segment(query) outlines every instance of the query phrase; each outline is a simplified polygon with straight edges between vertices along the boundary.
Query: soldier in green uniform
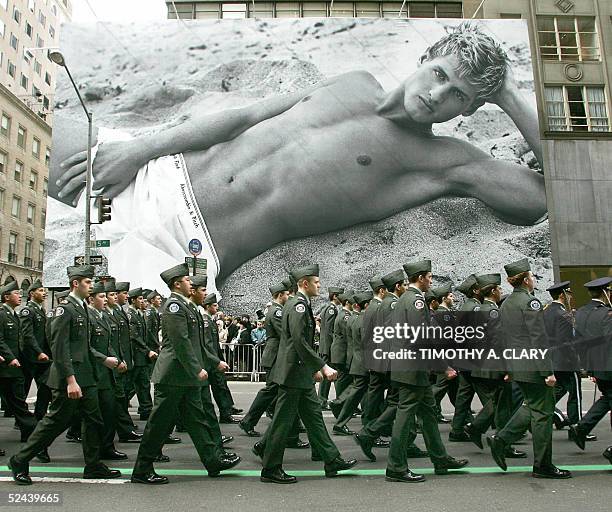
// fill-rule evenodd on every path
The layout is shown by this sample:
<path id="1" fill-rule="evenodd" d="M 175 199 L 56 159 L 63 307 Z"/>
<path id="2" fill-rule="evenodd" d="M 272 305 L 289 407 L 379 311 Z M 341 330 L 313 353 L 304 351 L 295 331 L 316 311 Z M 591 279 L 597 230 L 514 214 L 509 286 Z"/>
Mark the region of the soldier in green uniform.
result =
<path id="1" fill-rule="evenodd" d="M 540 478 L 571 478 L 571 472 L 556 467 L 552 462 L 552 440 L 553 418 L 555 404 L 554 395 L 555 379 L 551 360 L 532 360 L 526 365 L 510 361 L 515 365 L 511 370 L 511 375 L 522 391 L 525 403 L 514 414 L 505 426 L 494 435 L 487 438 L 494 460 L 502 469 L 506 470 L 505 454 L 508 446 L 518 441 L 530 425 L 533 439 L 534 460 L 532 476 Z M 542 304 L 532 293 L 535 286 L 535 279 L 531 271 L 529 262 L 526 258 L 509 264 L 504 267 L 508 276 L 508 282 L 513 286 L 513 292 L 503 303 L 500 309 L 500 330 L 504 340 L 504 345 L 509 349 L 537 348 L 549 347 L 542 315 Z"/>
<path id="2" fill-rule="evenodd" d="M 282 468 L 283 456 L 288 437 L 298 414 L 303 421 L 314 450 L 325 462 L 325 476 L 334 477 L 339 471 L 348 469 L 355 464 L 357 460 L 345 460 L 341 458 L 337 448 L 327 432 L 315 388 L 315 381 L 319 382 L 324 378 L 334 380 L 337 376 L 337 371 L 326 365 L 314 350 L 314 338 L 315 324 L 310 302 L 311 298 L 319 294 L 320 285 L 318 264 L 292 270 L 291 274 L 298 287 L 298 293 L 288 300 L 283 309 L 282 330 L 277 360 L 272 372 L 272 378 L 280 387 L 274 416 L 268 432 L 268 441 L 265 446 L 261 476 L 262 482 L 283 483 L 294 483 L 298 479 L 285 473 Z"/>
<path id="3" fill-rule="evenodd" d="M 348 373 L 348 333 L 347 322 L 352 314 L 352 291 L 346 291 L 338 296 L 342 306 L 337 315 L 334 324 L 332 344 L 330 350 L 331 366 L 338 371 L 338 378 L 335 383 L 336 398 L 340 397 L 351 381 L 350 375 Z M 329 405 L 331 410 L 331 403 Z"/>
<path id="4" fill-rule="evenodd" d="M 588 282 L 584 285 L 588 290 L 591 297 L 591 301 L 576 311 L 576 336 L 582 340 L 603 341 L 607 349 L 607 360 L 591 371 L 601 394 L 600 398 L 593 404 L 583 418 L 575 425 L 570 428 L 570 437 L 583 451 L 588 435 L 601 419 L 605 417 L 612 408 L 612 325 L 611 288 L 612 278 L 604 277 Z M 609 447 L 603 454 L 612 463 L 611 456 L 612 451 Z"/>
<path id="5" fill-rule="evenodd" d="M 154 472 L 153 463 L 158 456 L 166 439 L 176 422 L 179 412 L 201 460 L 208 472 L 209 476 L 218 476 L 221 471 L 231 468 L 240 462 L 240 456 L 225 457 L 207 429 L 200 388 L 208 378 L 205 368 L 209 363 L 205 359 L 204 344 L 196 310 L 189 305 L 189 298 L 191 294 L 191 284 L 188 266 L 182 263 L 159 274 L 171 291 L 170 297 L 164 305 L 161 313 L 162 347 L 159 359 L 153 370 L 152 380 L 155 384 L 155 403 L 144 431 L 131 479 L 134 483 L 157 484 L 167 484 L 169 479 Z"/>
<path id="6" fill-rule="evenodd" d="M 90 324 L 88 307 L 85 301 L 89 295 L 94 273 L 93 266 L 84 265 L 67 268 L 71 291 L 65 304 L 57 307 L 51 325 L 51 344 L 53 360 L 47 384 L 53 389 L 53 397 L 48 413 L 39 423 L 27 442 L 17 454 L 10 458 L 9 464 L 14 480 L 20 485 L 30 485 L 32 481 L 29 475 L 29 461 L 44 448 L 48 447 L 58 435 L 68 427 L 74 414 L 79 413 L 82 418 L 82 446 L 85 462 L 83 477 L 92 479 L 107 478 L 105 479 L 121 477 L 120 471 L 110 469 L 100 461 L 100 446 L 103 423 L 98 402 L 98 395 L 96 386 L 97 376 L 97 364 L 90 343 Z M 117 359 L 109 358 L 105 361 L 107 367 L 114 367 Z"/>
<path id="7" fill-rule="evenodd" d="M 338 311 L 342 307 L 338 296 L 345 292 L 344 288 L 336 287 L 328 287 L 328 293 L 329 303 L 323 306 L 320 318 L 320 331 L 319 354 L 327 365 L 330 363 L 331 351 L 331 347 L 333 340 L 333 330 Z M 325 379 L 319 385 L 319 396 L 324 410 L 328 408 L 328 399 L 331 386 L 331 382 Z"/>
<path id="8" fill-rule="evenodd" d="M 424 476 L 412 473 L 408 468 L 405 452 L 408 445 L 415 440 L 415 416 L 418 415 L 422 422 L 423 436 L 436 474 L 446 474 L 449 469 L 459 469 L 468 464 L 467 459 L 456 459 L 448 455 L 441 439 L 437 421 L 436 406 L 429 378 L 429 372 L 424 369 L 405 369 L 398 365 L 391 370 L 391 379 L 399 387 L 399 395 L 396 420 L 394 424 L 385 480 L 395 482 L 424 482 Z M 428 291 L 432 284 L 431 260 L 423 260 L 403 265 L 410 285 L 394 307 L 393 322 L 413 326 L 431 326 L 431 317 L 426 307 L 424 293 Z M 447 368 L 448 377 L 453 376 L 454 370 Z"/>
<path id="9" fill-rule="evenodd" d="M 159 306 L 160 308 L 162 299 L 160 294 L 155 290 L 148 292 L 146 297 L 149 307 L 146 309 L 145 316 L 147 330 L 148 346 L 159 354 L 160 344 L 159 335 L 160 323 Z"/>
<path id="10" fill-rule="evenodd" d="M 111 324 L 105 314 L 107 302 L 104 282 L 98 282 L 91 288 L 91 303 L 89 314 L 91 327 L 90 332 L 91 347 L 98 364 L 97 375 L 98 401 L 104 425 L 101 440 L 100 458 L 104 460 L 124 460 L 128 458 L 126 454 L 115 449 L 114 440 L 117 429 L 117 402 L 114 389 L 116 383 L 115 378 L 115 372 L 122 362 L 117 355 L 113 346 L 113 334 Z M 113 368 L 108 368 L 111 363 Z"/>

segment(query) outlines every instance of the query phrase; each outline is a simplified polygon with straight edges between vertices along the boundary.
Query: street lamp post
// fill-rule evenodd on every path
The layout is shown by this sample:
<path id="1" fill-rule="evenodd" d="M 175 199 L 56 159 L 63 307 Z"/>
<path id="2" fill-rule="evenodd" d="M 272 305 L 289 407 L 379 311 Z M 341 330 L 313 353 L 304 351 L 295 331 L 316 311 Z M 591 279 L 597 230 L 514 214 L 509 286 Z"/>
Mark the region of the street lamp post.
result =
<path id="1" fill-rule="evenodd" d="M 87 165 L 85 190 L 86 196 L 85 221 L 85 247 L 84 251 L 85 259 L 85 264 L 89 265 L 91 252 L 90 242 L 91 230 L 91 214 L 90 210 L 91 194 L 92 166 L 91 150 L 92 146 L 93 114 L 87 109 L 79 90 L 66 64 L 63 54 L 56 50 L 49 52 L 49 58 L 55 63 L 65 69 L 87 117 L 88 123 Z"/>

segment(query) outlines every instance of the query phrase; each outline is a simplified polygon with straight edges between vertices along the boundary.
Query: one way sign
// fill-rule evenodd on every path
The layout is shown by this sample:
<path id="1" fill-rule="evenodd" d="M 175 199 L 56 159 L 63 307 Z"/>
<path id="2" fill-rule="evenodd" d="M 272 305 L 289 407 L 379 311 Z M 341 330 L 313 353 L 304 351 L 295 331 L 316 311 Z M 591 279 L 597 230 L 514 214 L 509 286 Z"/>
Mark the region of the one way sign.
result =
<path id="1" fill-rule="evenodd" d="M 91 255 L 90 258 L 90 264 L 93 265 L 99 265 L 103 264 L 103 256 L 101 255 Z M 85 256 L 76 256 L 74 259 L 74 265 L 84 265 L 85 263 Z"/>

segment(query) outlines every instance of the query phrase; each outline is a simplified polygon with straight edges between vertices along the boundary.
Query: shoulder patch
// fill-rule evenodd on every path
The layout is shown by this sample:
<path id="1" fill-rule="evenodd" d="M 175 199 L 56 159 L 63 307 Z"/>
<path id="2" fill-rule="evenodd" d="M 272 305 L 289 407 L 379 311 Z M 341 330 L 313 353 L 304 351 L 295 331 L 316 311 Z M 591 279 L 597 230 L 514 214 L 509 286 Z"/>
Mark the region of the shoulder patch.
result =
<path id="1" fill-rule="evenodd" d="M 397 302 L 391 302 L 390 307 L 393 311 L 395 309 L 396 303 Z"/>
<path id="2" fill-rule="evenodd" d="M 489 317 L 495 319 L 499 317 L 499 311 L 496 309 L 491 309 L 489 313 Z"/>
<path id="3" fill-rule="evenodd" d="M 208 320 L 204 320 L 203 323 L 204 327 L 207 328 L 209 327 L 209 322 Z"/>
<path id="4" fill-rule="evenodd" d="M 150 310 L 146 310 L 145 313 L 145 314 L 147 317 L 151 315 L 151 311 Z"/>
<path id="5" fill-rule="evenodd" d="M 46 318 L 50 318 L 53 317 L 54 313 L 54 311 L 49 311 L 50 312 L 47 312 L 46 316 L 48 317 Z"/>
<path id="6" fill-rule="evenodd" d="M 283 310 L 279 309 L 275 311 L 275 316 L 279 318 L 282 318 L 282 311 Z"/>
<path id="7" fill-rule="evenodd" d="M 479 306 L 475 306 L 473 310 L 474 311 L 480 311 L 481 307 Z"/>
<path id="8" fill-rule="evenodd" d="M 25 317 L 29 316 L 30 312 L 29 309 L 25 308 L 21 311 L 21 316 Z"/>
<path id="9" fill-rule="evenodd" d="M 297 304 L 295 307 L 295 311 L 299 313 L 303 313 L 307 310 L 306 309 L 304 305 L 305 304 Z"/>
<path id="10" fill-rule="evenodd" d="M 416 299 L 413 304 L 416 309 L 419 310 L 423 309 L 425 306 L 425 302 L 421 299 Z"/>
<path id="11" fill-rule="evenodd" d="M 328 311 L 328 315 L 334 315 L 336 312 L 335 308 L 330 308 Z"/>
<path id="12" fill-rule="evenodd" d="M 173 313 L 177 313 L 178 312 L 180 308 L 178 304 L 174 303 L 171 303 L 168 308 L 169 312 Z"/>
<path id="13" fill-rule="evenodd" d="M 55 317 L 58 317 L 63 315 L 64 313 L 64 309 L 62 306 L 58 306 L 55 311 Z"/>
<path id="14" fill-rule="evenodd" d="M 446 314 L 445 314 L 443 318 L 445 322 L 450 322 L 451 318 L 450 315 Z"/>
<path id="15" fill-rule="evenodd" d="M 539 300 L 538 299 L 534 299 L 529 302 L 529 308 L 532 310 L 540 310 L 542 306 Z"/>

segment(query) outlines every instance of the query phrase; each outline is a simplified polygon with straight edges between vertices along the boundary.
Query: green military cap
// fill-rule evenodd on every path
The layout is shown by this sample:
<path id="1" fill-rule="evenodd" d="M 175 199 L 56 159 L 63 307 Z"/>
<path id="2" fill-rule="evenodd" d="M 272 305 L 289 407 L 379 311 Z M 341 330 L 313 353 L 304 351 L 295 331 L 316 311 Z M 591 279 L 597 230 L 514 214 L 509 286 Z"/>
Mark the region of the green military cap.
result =
<path id="1" fill-rule="evenodd" d="M 403 270 L 397 270 L 382 276 L 381 280 L 386 288 L 393 288 L 395 284 L 405 281 L 405 276 Z"/>
<path id="2" fill-rule="evenodd" d="M 423 273 L 431 272 L 431 260 L 419 260 L 421 261 L 412 262 L 404 264 L 403 268 L 407 276 L 410 277 Z"/>
<path id="3" fill-rule="evenodd" d="M 160 273 L 161 278 L 169 287 L 172 280 L 176 278 L 180 278 L 189 275 L 189 269 L 187 263 L 181 263 L 166 270 Z"/>
<path id="4" fill-rule="evenodd" d="M 440 287 L 438 287 L 432 290 L 434 294 L 435 293 L 438 298 L 442 298 L 448 295 L 452 290 L 452 283 L 448 283 Z"/>
<path id="5" fill-rule="evenodd" d="M 94 267 L 91 265 L 80 265 L 74 266 L 67 267 L 67 273 L 69 279 L 82 278 L 93 278 L 95 271 Z"/>
<path id="6" fill-rule="evenodd" d="M 354 303 L 353 297 L 354 293 L 353 291 L 345 291 L 345 292 L 338 295 L 338 299 L 342 302 L 349 300 L 350 302 Z"/>
<path id="7" fill-rule="evenodd" d="M 136 288 L 129 290 L 128 295 L 129 298 L 135 298 L 143 295 L 142 290 L 143 289 L 139 287 L 137 288 Z"/>
<path id="8" fill-rule="evenodd" d="M 211 305 L 215 303 L 217 303 L 217 297 L 215 293 L 212 293 L 207 295 L 203 302 L 203 305 Z"/>
<path id="9" fill-rule="evenodd" d="M 99 293 L 105 293 L 106 289 L 105 288 L 105 283 L 101 281 L 100 282 L 96 282 L 92 287 L 91 294 L 93 295 Z"/>
<path id="10" fill-rule="evenodd" d="M 285 287 L 288 291 L 289 290 L 294 286 L 294 283 L 290 277 L 282 280 L 281 282 Z"/>
<path id="11" fill-rule="evenodd" d="M 515 262 L 505 265 L 504 268 L 509 278 L 517 275 L 521 273 L 530 271 L 531 269 L 528 258 L 524 258 Z"/>
<path id="12" fill-rule="evenodd" d="M 153 291 L 149 289 L 144 288 L 146 289 L 142 289 L 142 294 L 145 299 L 146 297 L 147 299 L 148 295 Z"/>
<path id="13" fill-rule="evenodd" d="M 425 293 L 425 299 L 427 304 L 431 303 L 434 300 L 438 300 L 438 295 L 431 289 Z"/>
<path id="14" fill-rule="evenodd" d="M 42 283 L 39 279 L 38 279 L 31 284 L 27 290 L 27 293 L 29 293 L 40 288 L 42 288 L 44 287 Z"/>
<path id="15" fill-rule="evenodd" d="M 65 290 L 56 293 L 55 296 L 57 300 L 60 300 L 68 296 L 70 292 L 70 290 Z"/>
<path id="16" fill-rule="evenodd" d="M 0 289 L 0 295 L 3 295 L 8 294 L 13 291 L 19 289 L 19 287 L 16 281 L 12 281 L 1 288 Z"/>
<path id="17" fill-rule="evenodd" d="M 116 290 L 118 292 L 125 292 L 129 291 L 130 285 L 130 283 L 128 282 L 116 282 L 116 286 L 115 284 Z"/>
<path id="18" fill-rule="evenodd" d="M 487 286 L 493 285 L 497 285 L 497 286 L 501 285 L 501 274 L 497 273 L 492 274 L 486 274 L 476 275 L 475 277 L 478 288 L 483 288 Z"/>
<path id="19" fill-rule="evenodd" d="M 380 277 L 376 276 L 369 280 L 369 284 L 373 291 L 376 292 L 379 288 L 384 287 L 385 287 L 385 285 Z"/>
<path id="20" fill-rule="evenodd" d="M 606 289 L 611 282 L 612 284 L 612 277 L 603 277 L 588 282 L 583 285 L 589 289 Z"/>
<path id="21" fill-rule="evenodd" d="M 284 283 L 278 283 L 269 287 L 269 290 L 272 295 L 274 295 L 281 292 L 287 291 L 288 289 Z"/>
<path id="22" fill-rule="evenodd" d="M 362 292 L 355 295 L 355 302 L 361 306 L 363 307 L 363 305 L 367 302 L 371 301 L 373 297 L 373 293 L 372 291 L 368 291 L 366 292 Z"/>
<path id="23" fill-rule="evenodd" d="M 329 287 L 328 289 L 328 293 L 330 294 L 334 294 L 338 295 L 344 293 L 345 289 L 340 287 Z"/>
<path id="24" fill-rule="evenodd" d="M 117 284 L 114 278 L 110 278 L 104 283 L 105 285 L 105 290 L 107 293 L 110 292 L 114 292 L 118 291 L 117 288 Z"/>
<path id="25" fill-rule="evenodd" d="M 153 290 L 146 296 L 147 300 L 153 300 L 156 296 L 160 296 L 161 298 L 161 294 L 155 290 Z"/>
<path id="26" fill-rule="evenodd" d="M 474 274 L 472 274 L 466 278 L 461 284 L 456 287 L 457 290 L 465 295 L 469 295 L 468 294 L 473 287 L 473 286 L 477 284 L 476 277 Z"/>
<path id="27" fill-rule="evenodd" d="M 193 287 L 206 287 L 207 285 L 207 276 L 201 275 L 197 275 L 195 276 L 191 276 L 190 279 Z"/>
<path id="28" fill-rule="evenodd" d="M 319 276 L 319 264 L 313 264 L 306 266 L 297 268 L 290 271 L 290 276 L 294 279 L 296 283 L 301 279 L 308 276 Z"/>

